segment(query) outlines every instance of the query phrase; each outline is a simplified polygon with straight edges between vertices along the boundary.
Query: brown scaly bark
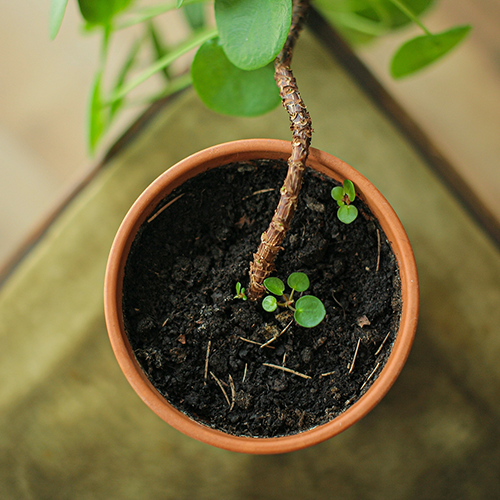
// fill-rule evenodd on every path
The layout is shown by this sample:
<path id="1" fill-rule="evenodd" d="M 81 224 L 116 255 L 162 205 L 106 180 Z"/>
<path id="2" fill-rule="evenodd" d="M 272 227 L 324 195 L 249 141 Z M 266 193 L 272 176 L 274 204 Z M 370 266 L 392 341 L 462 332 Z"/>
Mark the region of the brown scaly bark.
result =
<path id="1" fill-rule="evenodd" d="M 281 192 L 279 203 L 268 228 L 261 236 L 261 241 L 253 261 L 250 265 L 250 283 L 248 294 L 251 299 L 255 300 L 261 297 L 265 290 L 263 283 L 264 279 L 268 277 L 274 269 L 274 261 L 289 228 L 294 215 L 301 186 L 312 135 L 312 126 L 310 117 L 300 95 L 297 85 L 290 66 L 294 47 L 302 28 L 305 15 L 309 4 L 308 0 L 293 0 L 293 7 L 292 22 L 289 34 L 283 48 L 275 60 L 275 79 L 280 91 L 282 102 L 290 117 L 292 136 L 292 153 L 288 161 L 288 171 Z"/>

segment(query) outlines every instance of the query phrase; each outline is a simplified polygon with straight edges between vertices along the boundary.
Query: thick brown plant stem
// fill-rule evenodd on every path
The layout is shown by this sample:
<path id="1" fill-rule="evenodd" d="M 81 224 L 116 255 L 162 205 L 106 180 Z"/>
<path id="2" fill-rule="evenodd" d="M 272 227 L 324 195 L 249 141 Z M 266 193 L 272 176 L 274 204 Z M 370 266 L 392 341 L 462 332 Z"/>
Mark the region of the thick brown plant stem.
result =
<path id="1" fill-rule="evenodd" d="M 282 188 L 279 203 L 268 228 L 261 236 L 261 241 L 253 261 L 250 265 L 250 284 L 248 294 L 251 299 L 255 300 L 261 297 L 265 290 L 263 283 L 264 279 L 268 277 L 274 269 L 274 261 L 289 228 L 296 209 L 298 197 L 301 187 L 312 134 L 312 126 L 310 117 L 300 95 L 296 82 L 290 67 L 294 45 L 300 33 L 305 15 L 308 7 L 308 0 L 294 0 L 291 28 L 285 45 L 275 60 L 275 79 L 280 91 L 282 102 L 290 117 L 292 136 L 292 153 L 288 161 L 288 171 Z"/>

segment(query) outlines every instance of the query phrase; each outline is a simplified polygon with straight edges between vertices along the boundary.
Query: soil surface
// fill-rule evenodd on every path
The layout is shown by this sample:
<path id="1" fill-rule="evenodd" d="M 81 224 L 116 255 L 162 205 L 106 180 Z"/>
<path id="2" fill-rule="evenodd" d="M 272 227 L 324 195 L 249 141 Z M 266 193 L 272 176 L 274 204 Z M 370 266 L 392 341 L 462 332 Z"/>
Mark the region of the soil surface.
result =
<path id="1" fill-rule="evenodd" d="M 330 194 L 334 182 L 308 169 L 293 224 L 276 262 L 276 275 L 284 281 L 293 271 L 303 271 L 310 277 L 311 285 L 307 291 L 321 299 L 326 307 L 326 318 L 319 326 L 310 329 L 297 326 L 289 309 L 267 314 L 258 303 L 234 298 L 237 281 L 247 287 L 249 262 L 277 204 L 280 188 L 286 172 L 286 162 L 261 161 L 233 164 L 209 171 L 187 182 L 168 196 L 141 227 L 132 246 L 125 271 L 123 301 L 126 331 L 138 361 L 154 386 L 174 406 L 203 424 L 237 435 L 263 437 L 281 436 L 300 432 L 325 423 L 346 410 L 366 391 L 377 377 L 390 353 L 399 324 L 401 305 L 400 283 L 396 261 L 385 236 L 364 203 L 357 197 L 354 203 L 360 211 L 358 218 L 348 226 L 339 222 L 336 216 L 337 206 Z M 279 337 L 266 347 L 259 346 L 275 336 Z"/>

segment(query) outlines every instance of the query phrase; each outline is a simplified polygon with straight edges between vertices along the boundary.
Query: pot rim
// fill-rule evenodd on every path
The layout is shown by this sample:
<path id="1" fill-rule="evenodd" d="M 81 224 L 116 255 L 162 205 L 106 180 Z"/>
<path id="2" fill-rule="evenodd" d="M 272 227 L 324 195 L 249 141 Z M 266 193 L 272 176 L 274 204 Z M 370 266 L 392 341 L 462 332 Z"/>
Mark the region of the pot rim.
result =
<path id="1" fill-rule="evenodd" d="M 417 325 L 419 306 L 419 290 L 416 264 L 410 242 L 402 225 L 395 212 L 380 192 L 365 177 L 343 161 L 318 149 L 312 148 L 306 165 L 341 182 L 347 177 L 357 186 L 357 194 L 368 206 L 381 225 L 396 257 L 400 271 L 402 302 L 403 306 L 399 329 L 390 356 L 374 383 L 360 399 L 343 413 L 327 423 L 294 435 L 269 438 L 256 438 L 231 435 L 196 422 L 169 404 L 152 385 L 143 372 L 134 355 L 124 329 L 122 314 L 122 284 L 126 259 L 132 242 L 139 227 L 152 213 L 159 202 L 174 189 L 190 178 L 211 168 L 237 161 L 262 158 L 288 159 L 291 151 L 291 142 L 272 139 L 250 139 L 224 143 L 200 151 L 182 160 L 164 172 L 146 188 L 129 210 L 118 230 L 111 249 L 106 269 L 104 292 L 105 319 L 111 345 L 120 367 L 132 387 L 145 403 L 162 419 L 176 429 L 200 441 L 223 449 L 245 453 L 260 454 L 284 453 L 308 447 L 335 436 L 358 421 L 375 407 L 385 395 L 396 380 L 404 365 L 409 354 Z"/>

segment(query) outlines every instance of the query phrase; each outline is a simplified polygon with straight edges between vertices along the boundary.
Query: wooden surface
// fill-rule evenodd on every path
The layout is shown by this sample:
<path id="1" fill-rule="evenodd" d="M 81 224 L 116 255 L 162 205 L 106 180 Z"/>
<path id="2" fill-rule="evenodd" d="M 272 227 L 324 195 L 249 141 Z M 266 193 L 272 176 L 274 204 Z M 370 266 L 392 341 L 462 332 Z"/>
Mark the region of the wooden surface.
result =
<path id="1" fill-rule="evenodd" d="M 421 318 L 413 351 L 396 385 L 371 414 L 343 434 L 319 446 L 284 456 L 266 457 L 237 455 L 202 445 L 169 428 L 147 409 L 127 384 L 112 355 L 104 327 L 102 308 L 102 283 L 107 255 L 116 229 L 135 197 L 160 173 L 186 155 L 216 143 L 248 137 L 289 138 L 288 121 L 281 108 L 262 118 L 245 120 L 222 117 L 207 111 L 190 91 L 165 108 L 127 148 L 111 160 L 61 214 L 0 291 L 0 498 L 100 499 L 155 498 L 190 499 L 306 499 L 329 498 L 356 499 L 491 499 L 500 491 L 500 453 L 498 423 L 500 412 L 500 365 L 496 359 L 500 348 L 500 252 L 389 120 L 315 41 L 308 35 L 300 43 L 296 57 L 296 74 L 315 127 L 314 146 L 336 155 L 357 168 L 381 190 L 399 215 L 414 246 L 421 283 Z"/>

